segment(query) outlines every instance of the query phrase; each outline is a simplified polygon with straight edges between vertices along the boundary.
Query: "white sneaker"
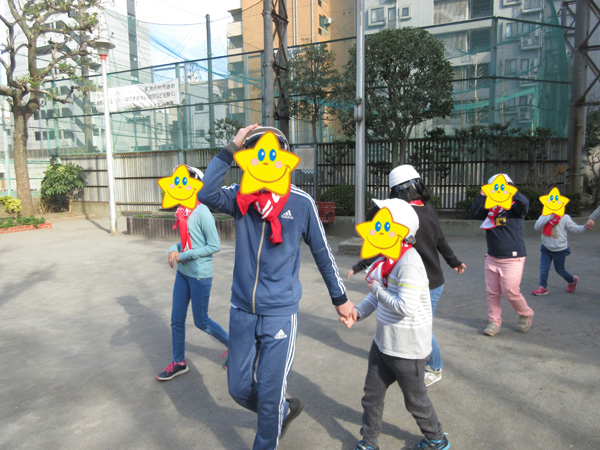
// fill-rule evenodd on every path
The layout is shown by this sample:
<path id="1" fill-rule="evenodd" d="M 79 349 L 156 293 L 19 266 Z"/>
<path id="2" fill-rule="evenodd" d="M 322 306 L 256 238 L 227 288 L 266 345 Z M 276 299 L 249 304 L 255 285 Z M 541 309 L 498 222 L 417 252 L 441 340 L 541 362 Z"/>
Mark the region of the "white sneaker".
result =
<path id="1" fill-rule="evenodd" d="M 442 379 L 442 369 L 438 370 L 435 370 L 429 367 L 427 367 L 425 372 L 424 381 L 426 386 L 429 386 L 438 381 Z"/>

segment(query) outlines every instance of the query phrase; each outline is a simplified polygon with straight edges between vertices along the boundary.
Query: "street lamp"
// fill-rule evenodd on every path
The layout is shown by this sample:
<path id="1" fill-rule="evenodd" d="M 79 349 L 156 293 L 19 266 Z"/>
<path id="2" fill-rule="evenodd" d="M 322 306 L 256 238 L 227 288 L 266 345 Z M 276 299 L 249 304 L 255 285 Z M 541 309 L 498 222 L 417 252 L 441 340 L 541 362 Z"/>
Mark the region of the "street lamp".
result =
<path id="1" fill-rule="evenodd" d="M 107 67 L 107 57 L 111 49 L 115 48 L 115 45 L 108 41 L 98 40 L 90 42 L 90 46 L 96 49 L 101 58 L 104 106 L 105 133 L 106 147 L 107 174 L 108 182 L 108 197 L 109 207 L 110 229 L 111 235 L 117 234 L 116 213 L 114 190 L 113 159 L 112 150 L 112 139 L 110 119 L 109 106 Z"/>

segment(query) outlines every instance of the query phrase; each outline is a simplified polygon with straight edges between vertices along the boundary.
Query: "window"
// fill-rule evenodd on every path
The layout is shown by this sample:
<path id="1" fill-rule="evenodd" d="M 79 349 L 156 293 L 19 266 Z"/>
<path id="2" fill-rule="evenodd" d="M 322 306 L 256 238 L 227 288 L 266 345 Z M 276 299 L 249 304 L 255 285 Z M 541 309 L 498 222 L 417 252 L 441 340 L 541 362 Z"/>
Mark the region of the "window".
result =
<path id="1" fill-rule="evenodd" d="M 72 131 L 70 130 L 64 130 L 60 132 L 62 133 L 61 134 L 64 139 L 73 139 L 74 137 L 74 135 Z"/>
<path id="2" fill-rule="evenodd" d="M 515 59 L 507 59 L 505 62 L 504 71 L 504 75 L 515 75 L 517 71 L 517 60 Z"/>
<path id="3" fill-rule="evenodd" d="M 514 34 L 513 25 L 515 24 L 511 23 L 506 23 L 505 26 L 505 38 L 512 38 Z"/>
<path id="4" fill-rule="evenodd" d="M 491 39 L 490 28 L 486 29 L 472 30 L 469 34 L 469 47 L 471 52 L 476 52 L 489 51 L 491 47 Z"/>
<path id="5" fill-rule="evenodd" d="M 196 105 L 195 106 L 195 111 L 197 112 L 204 111 L 204 105 L 202 104 L 198 104 Z"/>
<path id="6" fill-rule="evenodd" d="M 387 19 L 389 23 L 395 23 L 396 13 L 396 8 L 394 7 L 390 8 L 388 8 L 387 13 Z"/>
<path id="7" fill-rule="evenodd" d="M 370 24 L 380 24 L 384 22 L 384 8 L 375 8 L 370 11 Z"/>
<path id="8" fill-rule="evenodd" d="M 403 7 L 401 11 L 401 17 L 404 19 L 410 18 L 410 8 L 408 7 Z"/>
<path id="9" fill-rule="evenodd" d="M 511 98 L 504 101 L 504 111 L 508 113 L 510 112 L 513 113 L 515 112 L 515 98 Z"/>
<path id="10" fill-rule="evenodd" d="M 99 128 L 93 128 L 93 135 L 96 136 L 100 136 L 100 132 Z"/>
<path id="11" fill-rule="evenodd" d="M 493 7 L 492 0 L 472 0 L 468 3 L 470 3 L 470 19 L 492 16 L 493 11 Z"/>
<path id="12" fill-rule="evenodd" d="M 521 67 L 520 69 L 521 75 L 527 76 L 529 71 L 529 59 L 522 59 L 521 62 Z"/>
<path id="13" fill-rule="evenodd" d="M 34 118 L 35 120 L 39 120 L 40 118 L 40 112 L 39 110 L 34 113 Z"/>
<path id="14" fill-rule="evenodd" d="M 36 141 L 40 141 L 41 139 L 41 132 L 35 132 L 34 135 L 35 135 L 35 139 Z"/>

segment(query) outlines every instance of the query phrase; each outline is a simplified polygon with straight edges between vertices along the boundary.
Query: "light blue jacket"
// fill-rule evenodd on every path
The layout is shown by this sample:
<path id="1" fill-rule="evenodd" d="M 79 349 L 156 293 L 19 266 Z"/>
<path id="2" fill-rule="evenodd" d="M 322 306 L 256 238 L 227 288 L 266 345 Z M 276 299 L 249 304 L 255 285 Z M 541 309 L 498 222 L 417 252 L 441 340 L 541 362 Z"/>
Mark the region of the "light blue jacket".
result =
<path id="1" fill-rule="evenodd" d="M 192 249 L 181 253 L 182 246 L 180 241 L 169 248 L 169 252 L 176 251 L 180 252 L 179 256 L 180 262 L 177 269 L 184 275 L 195 278 L 212 278 L 213 272 L 212 255 L 220 251 L 220 241 L 214 218 L 211 212 L 205 205 L 202 204 L 196 207 L 188 219 L 188 230 L 191 239 Z"/>

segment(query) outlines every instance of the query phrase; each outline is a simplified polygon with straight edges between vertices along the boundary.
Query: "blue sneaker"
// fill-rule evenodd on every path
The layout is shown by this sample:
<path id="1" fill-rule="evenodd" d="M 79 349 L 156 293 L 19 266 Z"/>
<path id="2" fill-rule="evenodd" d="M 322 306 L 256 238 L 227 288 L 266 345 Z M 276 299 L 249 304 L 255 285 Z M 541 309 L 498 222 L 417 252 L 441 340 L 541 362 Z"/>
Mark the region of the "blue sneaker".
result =
<path id="1" fill-rule="evenodd" d="M 415 450 L 429 449 L 438 450 L 445 450 L 450 448 L 451 446 L 445 435 L 442 440 L 428 440 L 426 437 L 413 447 L 410 449 Z"/>
<path id="2" fill-rule="evenodd" d="M 357 444 L 355 450 L 379 450 L 379 447 L 374 448 L 374 447 L 368 445 L 362 440 L 360 440 Z"/>

